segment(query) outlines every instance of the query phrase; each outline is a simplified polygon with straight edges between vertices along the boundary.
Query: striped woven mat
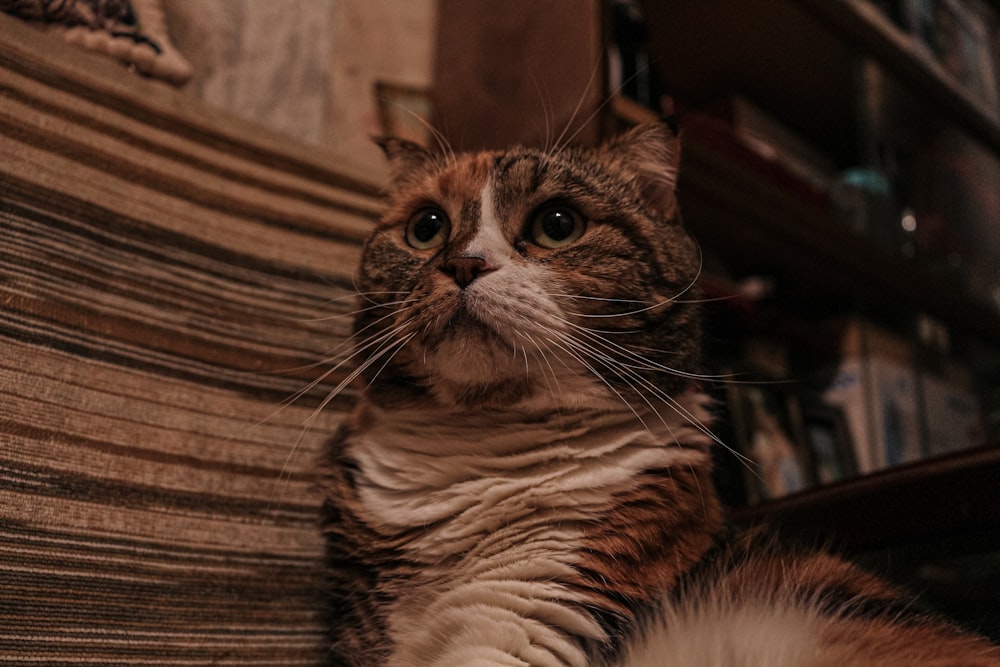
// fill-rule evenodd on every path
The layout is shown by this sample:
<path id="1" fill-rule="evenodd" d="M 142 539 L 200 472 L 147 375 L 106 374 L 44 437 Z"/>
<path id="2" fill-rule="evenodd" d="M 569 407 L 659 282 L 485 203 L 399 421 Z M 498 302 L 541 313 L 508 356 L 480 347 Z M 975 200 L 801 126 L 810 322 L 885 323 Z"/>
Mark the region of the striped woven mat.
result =
<path id="1" fill-rule="evenodd" d="M 350 392 L 320 411 L 319 404 L 345 373 L 322 377 L 329 359 L 348 334 L 353 274 L 360 241 L 380 206 L 373 180 L 343 162 L 314 155 L 249 125 L 193 105 L 184 95 L 32 31 L 0 14 L 0 664 L 111 664 L 316 665 L 323 661 L 324 632 L 315 460 L 350 401 Z"/>

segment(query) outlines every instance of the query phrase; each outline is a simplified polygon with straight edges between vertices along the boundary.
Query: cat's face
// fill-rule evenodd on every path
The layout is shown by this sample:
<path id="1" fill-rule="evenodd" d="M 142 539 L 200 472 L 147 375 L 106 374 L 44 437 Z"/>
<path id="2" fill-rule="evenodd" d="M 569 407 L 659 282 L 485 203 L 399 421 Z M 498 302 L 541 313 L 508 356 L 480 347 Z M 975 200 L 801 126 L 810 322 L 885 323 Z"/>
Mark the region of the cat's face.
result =
<path id="1" fill-rule="evenodd" d="M 443 403 L 468 406 L 501 405 L 542 393 L 564 405 L 586 388 L 628 398 L 678 390 L 690 381 L 666 371 L 696 372 L 699 333 L 690 290 L 700 266 L 697 248 L 678 224 L 674 192 L 679 148 L 676 137 L 660 126 L 643 126 L 599 149 L 569 149 L 550 154 L 525 148 L 438 158 L 411 144 L 389 139 L 382 144 L 396 171 L 390 207 L 366 244 L 358 283 L 362 308 L 355 325 L 359 348 L 372 363 L 366 370 L 372 399 L 385 403 L 433 398 Z"/>

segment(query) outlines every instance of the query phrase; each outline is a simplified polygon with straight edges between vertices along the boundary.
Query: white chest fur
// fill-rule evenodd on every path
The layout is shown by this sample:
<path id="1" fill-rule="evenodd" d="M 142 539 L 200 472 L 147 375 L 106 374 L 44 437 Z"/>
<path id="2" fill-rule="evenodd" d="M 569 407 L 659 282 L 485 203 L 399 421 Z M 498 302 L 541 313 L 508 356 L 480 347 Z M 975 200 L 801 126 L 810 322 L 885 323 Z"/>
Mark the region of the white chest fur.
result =
<path id="1" fill-rule="evenodd" d="M 419 412 L 375 413 L 375 425 L 350 446 L 360 466 L 359 489 L 370 522 L 389 535 L 419 528 L 407 546 L 408 556 L 420 565 L 421 575 L 413 585 L 414 596 L 399 601 L 390 617 L 390 629 L 397 651 L 389 665 L 585 665 L 586 657 L 570 635 L 599 639 L 604 635 L 578 596 L 563 583 L 571 579 L 584 523 L 602 517 L 644 469 L 703 464 L 704 453 L 669 443 L 706 441 L 708 437 L 679 414 L 664 422 L 647 414 L 646 429 L 633 413 L 605 406 L 526 418 L 514 411 L 475 416 Z M 699 410 L 695 401 L 689 401 L 689 410 Z"/>

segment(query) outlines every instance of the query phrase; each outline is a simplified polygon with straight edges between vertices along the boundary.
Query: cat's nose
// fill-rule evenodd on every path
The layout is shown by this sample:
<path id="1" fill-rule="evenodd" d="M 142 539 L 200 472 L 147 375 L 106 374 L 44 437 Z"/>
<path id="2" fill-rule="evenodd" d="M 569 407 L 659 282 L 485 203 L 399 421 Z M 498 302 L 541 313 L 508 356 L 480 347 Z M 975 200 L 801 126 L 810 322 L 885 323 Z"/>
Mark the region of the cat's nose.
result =
<path id="1" fill-rule="evenodd" d="M 450 275 L 458 286 L 463 289 L 467 287 L 482 274 L 493 270 L 484 258 L 477 256 L 461 256 L 448 259 L 445 263 L 442 269 L 446 274 Z"/>

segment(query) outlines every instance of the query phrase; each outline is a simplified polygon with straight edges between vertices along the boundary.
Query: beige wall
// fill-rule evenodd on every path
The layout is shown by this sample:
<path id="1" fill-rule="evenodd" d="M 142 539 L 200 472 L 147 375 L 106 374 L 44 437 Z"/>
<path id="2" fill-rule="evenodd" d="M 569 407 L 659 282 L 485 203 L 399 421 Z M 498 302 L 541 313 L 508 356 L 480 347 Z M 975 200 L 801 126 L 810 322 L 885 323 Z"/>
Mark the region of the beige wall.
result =
<path id="1" fill-rule="evenodd" d="M 366 163 L 381 164 L 381 157 L 368 138 L 380 130 L 374 88 L 376 80 L 423 88 L 430 87 L 437 0 L 195 0 L 164 0 L 168 26 L 176 46 L 194 65 L 194 77 L 185 89 L 204 102 L 269 126 L 303 142 L 333 149 Z"/>

